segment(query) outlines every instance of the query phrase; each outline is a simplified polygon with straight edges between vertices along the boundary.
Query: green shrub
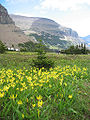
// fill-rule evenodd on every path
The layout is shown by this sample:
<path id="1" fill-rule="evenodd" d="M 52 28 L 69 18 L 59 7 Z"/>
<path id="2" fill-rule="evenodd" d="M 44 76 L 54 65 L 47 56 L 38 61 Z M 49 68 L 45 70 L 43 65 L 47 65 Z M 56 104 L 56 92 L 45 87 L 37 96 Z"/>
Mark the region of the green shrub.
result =
<path id="1" fill-rule="evenodd" d="M 27 49 L 25 48 L 20 48 L 20 52 L 27 52 Z"/>
<path id="2" fill-rule="evenodd" d="M 46 58 L 41 60 L 39 59 L 33 60 L 34 66 L 40 69 L 41 68 L 43 67 L 49 70 L 49 68 L 54 67 L 54 62 L 51 60 Z"/>
<path id="3" fill-rule="evenodd" d="M 3 41 L 0 41 L 0 53 L 5 53 L 6 49 L 5 45 L 1 42 Z"/>
<path id="4" fill-rule="evenodd" d="M 37 47 L 36 51 L 38 56 L 37 57 L 34 61 L 33 59 L 33 66 L 39 68 L 39 69 L 43 67 L 47 69 L 48 70 L 50 69 L 48 68 L 54 67 L 54 61 L 51 60 L 46 57 L 46 51 L 44 49 L 44 45 L 41 44 L 43 43 L 39 43 L 37 46 Z"/>

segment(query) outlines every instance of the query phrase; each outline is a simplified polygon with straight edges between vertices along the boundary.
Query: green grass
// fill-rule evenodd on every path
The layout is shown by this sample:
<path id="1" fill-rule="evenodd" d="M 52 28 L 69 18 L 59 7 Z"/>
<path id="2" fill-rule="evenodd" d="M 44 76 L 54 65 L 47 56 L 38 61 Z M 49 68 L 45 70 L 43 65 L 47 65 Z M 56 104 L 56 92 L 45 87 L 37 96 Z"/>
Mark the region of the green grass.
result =
<path id="1" fill-rule="evenodd" d="M 60 91 L 61 91 L 62 88 L 59 86 L 58 88 L 58 79 L 55 85 L 52 78 L 50 78 L 50 83 L 47 85 L 46 83 L 43 89 L 35 88 L 38 92 L 36 94 L 34 90 L 33 89 L 31 95 L 31 96 L 35 95 L 34 97 L 34 101 L 33 102 L 38 102 L 36 98 L 39 94 L 44 98 L 42 99 L 44 103 L 43 108 L 40 108 L 40 116 L 38 116 L 37 108 L 36 106 L 34 110 L 32 107 L 29 111 L 24 108 L 26 106 L 28 107 L 26 102 L 25 105 L 18 108 L 18 105 L 12 100 L 8 101 L 10 95 L 8 94 L 16 94 L 16 93 L 12 88 L 10 88 L 9 92 L 11 93 L 7 94 L 7 98 L 5 99 L 0 98 L 0 110 L 2 110 L 2 113 L 0 113 L 0 120 L 4 120 L 6 116 L 6 120 L 11 119 L 15 120 L 18 119 L 22 120 L 21 114 L 23 111 L 24 115 L 24 119 L 27 120 L 31 119 L 44 120 L 89 120 L 89 111 L 90 113 L 89 107 L 90 109 L 89 100 L 90 102 L 89 96 L 90 76 L 90 55 L 63 55 L 61 54 L 59 55 L 55 53 L 47 53 L 48 58 L 53 59 L 51 60 L 55 61 L 55 67 L 60 66 L 58 67 L 63 68 L 67 65 L 69 65 L 71 70 L 73 69 L 71 68 L 75 65 L 81 69 L 81 71 L 84 67 L 87 68 L 87 76 L 84 76 L 84 78 L 81 77 L 81 72 L 79 72 L 76 75 L 77 80 L 74 81 L 75 82 L 75 86 L 72 86 L 71 83 L 72 79 L 73 80 L 72 71 L 70 72 L 71 76 L 68 77 L 63 74 L 65 81 L 69 86 L 66 88 L 65 89 L 63 85 L 63 90 L 66 91 L 66 97 L 65 95 L 61 101 L 61 105 L 60 103 L 58 95 L 56 96 L 55 94 Z M 29 70 L 31 70 L 31 67 L 32 59 L 35 59 L 37 55 L 36 56 L 36 53 L 25 52 L 27 53 L 21 52 L 8 52 L 5 54 L 0 54 L 0 70 L 2 70 L 4 68 L 5 73 L 8 74 L 5 72 L 9 69 L 10 69 L 15 73 L 13 74 L 18 74 L 17 71 L 18 69 L 22 69 L 22 74 L 24 71 L 25 75 L 23 76 L 29 76 Z M 29 89 L 25 91 L 27 92 L 21 94 L 21 97 L 17 100 L 22 99 L 23 102 L 24 101 L 28 95 L 28 100 L 29 98 L 32 103 L 32 101 L 29 97 L 30 96 L 28 93 L 32 91 Z M 74 96 L 72 100 L 69 100 L 68 97 L 69 94 L 73 94 Z M 26 79 L 27 78 L 23 79 L 27 86 L 28 86 Z M 52 86 L 54 86 L 47 89 L 46 89 L 49 84 Z M 51 98 L 49 98 L 50 96 L 49 97 L 48 91 L 50 92 Z M 60 71 L 58 70 L 52 70 L 58 72 Z M 38 75 L 38 80 L 41 79 Z M 77 93 L 79 92 L 80 90 L 80 92 L 77 97 Z M 31 103 L 28 103 L 30 106 L 31 107 Z M 25 66 L 25 70 L 23 70 L 23 66 L 24 68 Z M 19 95 L 20 95 L 20 92 L 17 93 Z M 13 103 L 13 108 L 11 107 L 12 105 Z M 16 76 L 15 79 L 18 77 L 15 75 Z M 6 75 L 5 80 L 7 77 Z M 52 74 L 50 73 L 49 73 L 47 74 Z M 62 94 L 62 92 L 59 93 Z M 52 101 L 49 100 L 52 99 Z M 28 114 L 26 113 L 27 111 L 28 113 Z M 26 73 L 25 71 L 26 69 Z M 27 71 L 28 69 L 28 73 Z M 3 107 L 4 105 L 4 109 Z M 33 116 L 34 114 L 34 118 Z"/>

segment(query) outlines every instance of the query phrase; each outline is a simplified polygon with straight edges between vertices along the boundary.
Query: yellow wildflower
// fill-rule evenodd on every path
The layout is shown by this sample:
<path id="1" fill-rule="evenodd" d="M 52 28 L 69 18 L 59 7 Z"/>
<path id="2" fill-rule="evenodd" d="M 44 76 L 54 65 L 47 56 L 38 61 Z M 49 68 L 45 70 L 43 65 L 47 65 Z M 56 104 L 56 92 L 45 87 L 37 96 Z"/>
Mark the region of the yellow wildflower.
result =
<path id="1" fill-rule="evenodd" d="M 20 91 L 23 91 L 25 89 L 21 88 L 20 87 Z"/>
<path id="2" fill-rule="evenodd" d="M 17 103 L 20 105 L 21 104 L 23 104 L 21 100 L 20 99 Z"/>
<path id="3" fill-rule="evenodd" d="M 64 83 L 65 86 L 67 86 L 67 83 Z"/>
<path id="4" fill-rule="evenodd" d="M 16 88 L 16 90 L 19 90 L 19 88 Z"/>
<path id="5" fill-rule="evenodd" d="M 24 114 L 22 114 L 22 118 L 24 118 Z"/>
<path id="6" fill-rule="evenodd" d="M 34 104 L 32 104 L 33 109 L 36 105 Z"/>
<path id="7" fill-rule="evenodd" d="M 41 101 L 38 101 L 38 107 L 42 107 L 43 103 L 42 99 Z"/>
<path id="8" fill-rule="evenodd" d="M 3 90 L 1 89 L 0 89 L 1 92 Z"/>
<path id="9" fill-rule="evenodd" d="M 60 82 L 60 86 L 62 86 L 62 82 Z"/>
<path id="10" fill-rule="evenodd" d="M 4 86 L 3 90 L 6 91 L 8 91 L 9 87 L 8 86 Z"/>
<path id="11" fill-rule="evenodd" d="M 72 99 L 72 95 L 69 95 L 68 98 Z"/>
<path id="12" fill-rule="evenodd" d="M 88 70 L 86 69 L 88 68 L 83 68 L 84 71 Z"/>
<path id="13" fill-rule="evenodd" d="M 0 91 L 0 97 L 4 97 L 5 93 L 3 92 L 2 94 Z"/>
<path id="14" fill-rule="evenodd" d="M 37 100 L 41 100 L 42 98 L 42 96 L 40 94 L 37 98 Z"/>
<path id="15" fill-rule="evenodd" d="M 14 95 L 15 94 L 9 96 L 11 97 L 8 98 L 15 100 L 13 99 L 17 98 L 17 93 L 15 97 Z"/>
<path id="16" fill-rule="evenodd" d="M 28 102 L 28 97 L 26 101 Z"/>

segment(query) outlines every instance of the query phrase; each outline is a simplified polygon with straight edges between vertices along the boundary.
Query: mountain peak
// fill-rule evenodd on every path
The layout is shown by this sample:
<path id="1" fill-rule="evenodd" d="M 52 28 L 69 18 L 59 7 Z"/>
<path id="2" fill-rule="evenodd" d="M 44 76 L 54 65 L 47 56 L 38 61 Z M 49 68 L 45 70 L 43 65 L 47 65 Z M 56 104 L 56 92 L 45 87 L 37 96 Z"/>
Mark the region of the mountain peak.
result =
<path id="1" fill-rule="evenodd" d="M 0 24 L 14 24 L 13 20 L 12 20 L 8 14 L 7 9 L 6 11 L 6 7 L 5 9 L 0 3 Z"/>

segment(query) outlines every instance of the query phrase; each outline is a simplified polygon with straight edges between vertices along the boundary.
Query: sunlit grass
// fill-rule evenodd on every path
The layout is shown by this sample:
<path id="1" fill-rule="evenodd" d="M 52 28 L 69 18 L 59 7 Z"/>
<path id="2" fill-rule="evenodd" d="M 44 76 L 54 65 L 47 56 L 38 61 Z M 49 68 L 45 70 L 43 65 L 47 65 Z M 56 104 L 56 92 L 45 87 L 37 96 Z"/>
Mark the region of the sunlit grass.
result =
<path id="1" fill-rule="evenodd" d="M 90 55 L 59 55 L 55 53 L 49 53 L 47 54 L 48 58 L 49 58 L 55 61 L 55 68 L 48 71 L 41 70 L 41 71 L 34 69 L 33 70 L 31 66 L 32 60 L 36 58 L 36 53 L 34 53 L 8 52 L 8 53 L 0 55 L 0 120 L 5 120 L 3 119 L 10 120 L 15 119 L 23 120 L 21 119 L 30 120 L 34 120 L 32 119 L 39 120 L 52 120 L 50 119 L 57 120 L 64 120 L 68 119 L 75 120 L 81 119 L 79 120 L 89 120 L 89 97 L 89 92 L 90 70 Z"/>
<path id="2" fill-rule="evenodd" d="M 75 104 L 78 97 L 81 92 L 79 88 L 79 84 L 80 84 L 82 80 L 87 78 L 87 72 L 86 74 L 87 69 L 85 68 L 81 69 L 75 65 L 72 67 L 68 66 L 62 67 L 64 68 L 59 67 L 55 67 L 53 70 L 52 68 L 48 71 L 44 70 L 44 68 L 38 70 L 34 68 L 29 69 L 31 70 L 24 69 L 26 68 L 20 69 L 10 70 L 9 68 L 8 70 L 2 69 L 0 72 L 0 107 L 1 105 L 0 111 L 1 111 L 0 115 L 3 119 L 6 118 L 11 119 L 15 118 L 16 119 L 20 119 L 20 120 L 24 118 L 29 119 L 39 119 L 43 118 L 44 119 L 49 118 L 47 119 L 52 118 L 53 112 L 56 112 L 53 114 L 57 114 L 61 119 L 64 112 L 65 115 L 68 115 L 71 111 L 73 115 L 75 113 L 79 118 L 80 111 L 74 109 L 73 103 L 74 104 Z M 48 114 L 48 113 L 50 113 L 49 117 Z"/>

